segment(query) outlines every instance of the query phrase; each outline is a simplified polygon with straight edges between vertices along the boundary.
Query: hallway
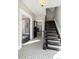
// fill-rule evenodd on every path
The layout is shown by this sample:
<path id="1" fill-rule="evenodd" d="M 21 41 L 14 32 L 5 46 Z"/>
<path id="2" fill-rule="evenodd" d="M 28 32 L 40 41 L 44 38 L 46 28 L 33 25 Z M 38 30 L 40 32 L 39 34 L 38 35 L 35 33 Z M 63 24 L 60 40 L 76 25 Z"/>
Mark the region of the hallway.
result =
<path id="1" fill-rule="evenodd" d="M 42 38 L 38 38 L 40 37 L 34 39 L 36 40 L 40 40 L 40 41 L 26 45 L 23 46 L 22 49 L 20 49 L 18 54 L 19 56 L 18 55 L 19 59 L 53 59 L 53 56 L 59 51 L 51 50 L 47 50 L 49 49 L 45 50 L 41 49 L 44 48 L 42 47 L 43 45 L 42 41 L 43 43 Z"/>
<path id="2" fill-rule="evenodd" d="M 47 3 L 48 4 L 44 6 L 40 4 L 41 0 L 40 1 L 34 0 L 19 0 L 19 12 L 20 10 L 19 14 L 20 12 L 19 19 L 20 17 L 19 22 L 19 29 L 20 27 L 19 32 L 19 38 L 18 43 L 19 41 L 18 46 L 18 59 L 53 59 L 55 54 L 60 51 L 59 47 L 60 41 L 58 37 L 60 36 L 57 34 L 56 28 L 53 29 L 55 30 L 49 30 L 54 28 L 51 28 L 54 26 L 52 22 L 53 20 L 54 22 L 55 20 L 58 31 L 58 33 L 61 34 L 60 25 L 61 27 L 60 23 L 60 19 L 61 21 L 60 16 L 60 10 L 61 6 L 60 4 L 60 0 L 59 1 L 57 0 L 53 1 L 55 0 L 50 0 L 46 1 Z M 24 21 L 22 24 L 22 22 L 23 16 L 25 20 L 27 20 L 29 19 L 29 20 L 28 22 L 26 21 L 27 22 Z M 52 23 L 48 23 L 51 24 L 47 27 L 46 23 L 47 22 L 51 21 L 50 22 Z M 25 23 L 26 23 L 26 26 L 25 26 L 23 31 L 22 26 L 23 28 L 23 23 Z M 29 33 L 29 35 L 22 35 L 23 34 L 27 34 L 25 33 Z M 47 29 L 46 31 L 46 26 L 47 28 Z M 47 32 L 50 31 L 50 33 Z M 55 33 L 52 32 L 56 31 L 55 32 Z M 26 37 L 25 39 L 24 36 Z M 51 5 L 50 3 L 51 1 Z M 27 19 L 25 18 L 29 18 Z M 28 32 L 25 32 L 26 31 Z M 23 37 L 23 40 L 22 38 Z"/>

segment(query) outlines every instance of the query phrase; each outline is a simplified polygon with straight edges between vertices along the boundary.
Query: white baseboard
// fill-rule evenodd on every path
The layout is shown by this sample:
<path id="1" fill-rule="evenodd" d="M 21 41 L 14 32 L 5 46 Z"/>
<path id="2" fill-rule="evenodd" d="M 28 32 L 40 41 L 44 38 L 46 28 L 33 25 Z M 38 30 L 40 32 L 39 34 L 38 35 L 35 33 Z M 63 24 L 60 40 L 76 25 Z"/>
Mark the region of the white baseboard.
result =
<path id="1" fill-rule="evenodd" d="M 33 40 L 28 42 L 27 42 L 24 44 L 21 45 L 26 45 L 38 42 L 41 40 Z"/>

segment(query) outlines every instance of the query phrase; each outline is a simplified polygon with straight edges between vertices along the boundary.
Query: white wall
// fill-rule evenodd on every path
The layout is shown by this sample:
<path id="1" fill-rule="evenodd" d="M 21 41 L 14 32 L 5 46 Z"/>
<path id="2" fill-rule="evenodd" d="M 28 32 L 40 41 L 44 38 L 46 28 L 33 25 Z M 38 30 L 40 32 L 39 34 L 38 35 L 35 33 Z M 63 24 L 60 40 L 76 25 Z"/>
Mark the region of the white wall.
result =
<path id="1" fill-rule="evenodd" d="M 42 31 L 42 22 L 37 22 L 37 26 L 39 29 L 39 31 Z"/>
<path id="2" fill-rule="evenodd" d="M 60 36 L 61 34 L 61 6 L 57 7 L 56 8 L 55 13 L 56 11 L 55 18 L 56 19 L 54 19 L 56 23 L 56 25 L 58 29 Z"/>
<path id="3" fill-rule="evenodd" d="M 46 17 L 47 15 L 46 19 L 47 17 L 47 21 L 53 20 L 55 15 L 55 8 L 53 7 L 54 8 L 50 8 L 46 9 Z"/>
<path id="4" fill-rule="evenodd" d="M 18 1 L 19 5 L 18 7 L 20 8 L 18 8 L 19 10 L 18 14 L 19 13 L 18 17 L 19 16 L 18 18 L 19 20 L 18 24 L 19 22 L 18 32 L 19 30 L 18 35 L 18 48 L 19 50 L 22 46 L 22 14 L 23 14 L 28 17 L 30 17 L 30 39 L 33 39 L 33 24 L 32 26 L 34 18 L 35 17 L 33 13 L 24 5 L 24 2 L 23 4 L 21 0 Z"/>
<path id="5" fill-rule="evenodd" d="M 60 5 L 61 4 L 61 0 L 47 0 L 47 6 L 45 7 L 49 8 L 56 7 Z"/>
<path id="6" fill-rule="evenodd" d="M 30 19 L 30 39 L 33 39 L 33 26 L 32 25 L 33 21 L 32 17 L 28 14 L 22 9 L 20 9 L 19 12 L 19 30 L 18 28 L 19 32 L 18 36 L 19 34 L 18 45 L 20 49 L 22 46 L 22 15 L 26 15 L 29 19 L 30 17 L 29 21 Z"/>
<path id="7" fill-rule="evenodd" d="M 22 9 L 33 17 L 35 17 L 35 14 L 23 3 L 22 0 L 18 0 L 18 8 L 22 8 Z"/>

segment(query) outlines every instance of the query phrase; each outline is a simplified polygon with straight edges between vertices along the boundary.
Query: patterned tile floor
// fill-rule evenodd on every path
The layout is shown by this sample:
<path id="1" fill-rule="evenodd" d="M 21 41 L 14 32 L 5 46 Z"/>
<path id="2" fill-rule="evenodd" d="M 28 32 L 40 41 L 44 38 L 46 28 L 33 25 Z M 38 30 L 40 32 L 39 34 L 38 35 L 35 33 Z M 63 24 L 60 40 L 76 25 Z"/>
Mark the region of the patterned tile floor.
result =
<path id="1" fill-rule="evenodd" d="M 47 49 L 48 50 L 44 50 L 42 49 L 43 43 L 42 45 L 43 42 L 41 38 L 37 38 L 34 40 L 40 40 L 40 41 L 26 45 L 23 46 L 22 49 L 21 48 L 18 52 L 18 59 L 53 59 L 53 56 L 58 52 L 53 50 L 49 50 Z"/>

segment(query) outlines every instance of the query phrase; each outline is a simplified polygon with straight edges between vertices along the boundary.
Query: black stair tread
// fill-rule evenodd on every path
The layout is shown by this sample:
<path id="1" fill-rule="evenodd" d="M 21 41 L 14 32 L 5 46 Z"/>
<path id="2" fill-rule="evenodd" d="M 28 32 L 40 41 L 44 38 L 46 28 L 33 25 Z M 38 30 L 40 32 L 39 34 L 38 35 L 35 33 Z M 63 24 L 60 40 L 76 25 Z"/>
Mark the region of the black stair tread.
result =
<path id="1" fill-rule="evenodd" d="M 60 49 L 59 48 L 51 47 L 47 47 L 47 49 L 56 50 L 56 51 L 60 51 Z"/>
<path id="2" fill-rule="evenodd" d="M 51 39 L 49 38 L 54 39 L 58 39 L 58 37 L 56 36 L 47 36 L 47 39 Z"/>
<path id="3" fill-rule="evenodd" d="M 51 33 L 47 33 L 47 35 L 48 35 L 52 36 L 50 35 L 54 36 L 58 36 L 60 35 L 53 33 L 55 34 Z"/>
<path id="4" fill-rule="evenodd" d="M 48 39 L 48 43 L 55 44 L 60 44 L 60 42 L 58 41 L 49 41 Z"/>
<path id="5" fill-rule="evenodd" d="M 50 29 L 46 29 L 46 31 L 53 31 L 58 32 L 56 30 Z"/>
<path id="6" fill-rule="evenodd" d="M 56 28 L 54 27 L 46 27 L 46 29 L 52 30 L 56 30 Z"/>
<path id="7" fill-rule="evenodd" d="M 53 32 L 47 32 L 46 35 L 52 36 L 50 35 L 55 36 L 59 36 L 57 33 Z"/>
<path id="8" fill-rule="evenodd" d="M 48 40 L 57 41 L 61 41 L 58 39 L 46 39 Z"/>
<path id="9" fill-rule="evenodd" d="M 52 31 L 54 32 L 52 32 L 48 31 L 45 33 L 50 34 L 57 34 L 58 36 L 57 32 Z"/>
<path id="10" fill-rule="evenodd" d="M 46 29 L 46 31 L 57 31 L 54 29 Z"/>
<path id="11" fill-rule="evenodd" d="M 53 31 L 58 32 L 56 30 L 50 29 L 46 29 L 46 31 Z"/>
<path id="12" fill-rule="evenodd" d="M 58 36 L 58 35 L 47 34 L 47 36 L 59 37 Z"/>
<path id="13" fill-rule="evenodd" d="M 58 35 L 57 32 L 48 32 L 50 31 L 46 32 L 48 34 Z"/>
<path id="14" fill-rule="evenodd" d="M 47 26 L 44 28 L 49 29 L 53 29 L 53 30 L 57 28 L 55 27 Z"/>
<path id="15" fill-rule="evenodd" d="M 60 44 L 60 40 L 56 41 L 57 40 L 48 40 L 46 41 L 53 42 L 59 42 Z"/>
<path id="16" fill-rule="evenodd" d="M 56 26 L 47 26 L 44 28 L 51 29 L 56 29 Z"/>
<path id="17" fill-rule="evenodd" d="M 57 32 L 53 31 L 46 31 L 46 33 L 55 34 L 57 34 Z"/>
<path id="18" fill-rule="evenodd" d="M 61 46 L 49 45 L 46 46 L 49 47 L 60 48 Z"/>
<path id="19" fill-rule="evenodd" d="M 45 38 L 53 38 L 51 39 L 56 38 L 58 39 L 58 36 L 53 36 L 49 35 Z"/>
<path id="20" fill-rule="evenodd" d="M 57 25 L 53 24 L 46 24 L 46 27 L 55 27 Z"/>
<path id="21" fill-rule="evenodd" d="M 51 27 L 51 28 L 46 27 L 47 29 L 51 29 L 55 30 L 56 28 Z"/>
<path id="22" fill-rule="evenodd" d="M 61 42 L 59 41 L 48 41 L 48 45 L 51 46 L 60 47 L 61 46 Z"/>
<path id="23" fill-rule="evenodd" d="M 46 42 L 50 45 L 61 46 L 61 44 L 60 43 L 52 42 Z"/>
<path id="24" fill-rule="evenodd" d="M 45 31 L 48 33 L 58 33 L 55 31 Z"/>
<path id="25" fill-rule="evenodd" d="M 56 39 L 60 39 L 56 37 L 47 37 L 47 39 L 51 39 L 49 40 Z"/>

